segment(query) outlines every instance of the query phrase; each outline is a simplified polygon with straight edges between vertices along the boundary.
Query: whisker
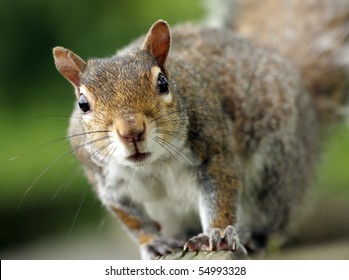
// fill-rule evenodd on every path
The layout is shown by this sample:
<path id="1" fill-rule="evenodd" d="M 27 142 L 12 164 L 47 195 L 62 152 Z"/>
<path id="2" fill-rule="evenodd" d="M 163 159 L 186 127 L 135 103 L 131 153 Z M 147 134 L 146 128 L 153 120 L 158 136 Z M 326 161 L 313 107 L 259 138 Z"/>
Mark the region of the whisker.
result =
<path id="1" fill-rule="evenodd" d="M 75 169 L 72 175 L 70 175 L 68 179 L 65 180 L 65 181 L 57 191 L 54 195 L 52 199 L 54 199 L 54 198 L 60 190 L 64 187 L 63 193 L 64 192 L 65 192 L 73 181 L 73 180 L 78 173 L 82 170 L 84 165 L 90 160 L 88 159 L 82 164 L 78 164 L 80 165 L 76 168 Z M 100 148 L 92 154 L 91 155 L 92 158 L 101 148 Z"/>
<path id="2" fill-rule="evenodd" d="M 195 104 L 195 105 L 183 108 L 180 108 L 176 110 L 171 111 L 152 119 L 150 122 L 153 122 L 161 118 L 174 114 L 179 113 L 183 111 L 187 111 L 204 106 L 210 104 L 215 104 L 215 103 L 219 104 L 219 101 L 215 102 L 211 101 L 213 102 L 203 102 L 200 104 Z"/>
<path id="3" fill-rule="evenodd" d="M 111 146 L 111 147 L 108 151 L 100 161 L 100 165 L 102 165 L 106 158 L 109 156 L 111 157 L 111 156 L 114 152 L 116 149 L 116 147 Z M 96 157 L 94 156 L 96 155 L 104 150 L 108 148 L 108 146 L 112 145 L 113 142 L 109 142 L 104 146 L 102 147 L 94 153 L 93 152 L 92 157 Z M 113 152 L 111 152 L 112 150 Z M 96 171 L 97 173 L 97 170 Z"/>
<path id="4" fill-rule="evenodd" d="M 136 171 L 137 171 L 135 167 L 134 169 L 134 172 L 133 173 L 129 184 L 127 188 L 129 188 L 133 182 L 133 181 L 135 177 Z"/>
<path id="5" fill-rule="evenodd" d="M 92 131 L 80 133 L 69 135 L 66 136 L 66 139 L 75 138 L 73 137 L 83 136 L 91 134 L 100 133 L 108 133 L 111 131 L 109 130 L 95 130 L 97 131 Z"/>
<path id="6" fill-rule="evenodd" d="M 80 133 L 69 135 L 55 139 L 45 143 L 39 145 L 33 148 L 18 156 L 16 156 L 10 159 L 8 159 L 8 161 L 12 161 L 17 160 L 21 158 L 31 154 L 40 150 L 42 150 L 55 144 L 70 139 L 81 136 L 83 136 L 96 133 L 107 133 L 111 131 L 107 130 L 100 130 L 98 131 L 93 131 Z"/>
<path id="7" fill-rule="evenodd" d="M 182 136 L 186 137 L 187 135 L 187 133 L 185 132 L 181 132 L 183 131 L 177 132 L 179 131 L 174 130 L 158 129 L 157 127 L 156 131 L 163 134 L 172 136 Z M 177 138 L 179 137 L 175 137 Z"/>
<path id="8" fill-rule="evenodd" d="M 164 149 L 169 153 L 172 158 L 178 162 L 177 158 L 173 155 L 169 149 L 158 139 L 159 137 L 157 136 L 154 140 Z"/>
<path id="9" fill-rule="evenodd" d="M 100 162 L 101 166 L 102 165 L 106 158 L 109 157 L 111 158 L 112 155 L 117 148 L 112 146 Z M 101 150 L 99 151 L 101 151 L 105 149 L 108 149 L 106 148 L 114 142 L 108 142 L 107 145 L 103 146 Z M 98 167 L 97 165 L 92 176 L 94 178 L 95 178 L 97 173 L 98 173 Z M 98 184 L 96 187 L 98 188 Z"/>
<path id="10" fill-rule="evenodd" d="M 66 241 L 66 243 L 68 239 L 71 235 L 73 229 L 75 225 L 79 214 L 81 210 L 82 205 L 85 199 L 87 193 L 88 187 L 87 188 L 86 186 L 85 191 L 83 195 L 77 210 L 75 215 L 71 226 L 68 233 L 67 232 Z"/>
<path id="11" fill-rule="evenodd" d="M 66 191 L 73 181 L 73 180 L 78 173 L 79 172 L 81 171 L 83 167 L 89 160 L 88 158 L 84 163 L 80 164 L 77 168 L 75 168 L 74 172 L 60 187 L 56 192 L 52 198 L 52 201 L 56 196 L 62 189 L 64 186 L 64 192 Z M 110 141 L 109 143 L 108 143 L 97 150 L 92 154 L 91 153 L 91 158 L 95 157 L 96 153 L 97 154 L 108 147 L 111 143 Z M 105 155 L 101 162 L 102 163 L 105 158 L 107 155 Z M 95 176 L 97 169 L 96 169 L 93 176 Z M 110 152 L 106 153 L 108 154 Z"/>
<path id="12" fill-rule="evenodd" d="M 206 106 L 206 105 L 215 104 L 220 104 L 220 102 L 218 101 L 203 101 L 190 106 L 189 106 L 185 108 L 179 108 L 179 109 L 168 112 L 157 117 L 152 119 L 150 122 L 159 121 L 155 123 L 159 126 L 160 125 L 162 125 L 174 123 L 184 123 L 189 121 L 189 117 L 185 115 L 181 115 L 177 117 L 168 119 L 166 120 L 161 120 L 161 119 L 177 113 L 179 113 L 183 111 L 190 111 L 190 110 Z M 207 122 L 218 123 L 219 124 L 224 123 L 225 126 L 230 127 L 235 127 L 234 123 L 230 123 L 218 118 L 216 118 L 218 119 L 201 117 L 200 120 L 203 121 Z"/>
<path id="13" fill-rule="evenodd" d="M 180 110 L 176 110 L 174 111 L 169 112 L 165 114 L 164 114 L 152 119 L 150 122 L 150 123 L 158 120 L 165 117 L 175 114 L 179 112 L 180 112 Z"/>
<path id="14" fill-rule="evenodd" d="M 75 225 L 79 214 L 81 210 L 81 208 L 86 196 L 88 188 L 86 188 L 82 198 L 81 200 L 73 221 L 69 231 L 66 237 L 66 241 L 69 238 Z M 91 157 L 95 157 L 97 154 L 105 149 L 110 145 L 112 144 L 112 142 L 108 142 L 108 143 L 97 150 L 91 155 Z M 108 155 L 114 148 L 113 146 L 106 154 L 103 158 L 101 162 L 102 163 Z M 96 168 L 94 175 L 92 176 L 95 176 L 97 172 L 97 170 Z M 83 164 L 80 166 L 80 170 L 82 168 Z"/>
<path id="15" fill-rule="evenodd" d="M 223 122 L 221 119 L 200 118 L 200 120 L 207 122 L 211 122 L 220 124 L 225 123 L 223 124 L 229 127 L 234 127 L 236 126 L 232 123 Z M 180 119 L 176 119 L 164 120 L 156 123 L 159 127 L 159 125 L 175 123 L 181 123 L 186 120 L 181 118 Z"/>
<path id="16" fill-rule="evenodd" d="M 194 164 L 193 163 L 193 160 L 180 149 L 171 143 L 165 140 L 160 137 L 159 136 L 159 140 L 169 148 L 177 154 L 190 165 Z"/>
<path id="17" fill-rule="evenodd" d="M 97 232 L 97 234 L 101 232 L 106 223 L 106 218 L 102 218 L 99 223 L 95 231 L 96 234 Z M 95 196 L 93 201 L 95 202 L 97 200 L 96 196 Z"/>
<path id="18" fill-rule="evenodd" d="M 194 164 L 193 163 L 192 159 L 190 158 L 178 148 L 174 145 L 172 143 L 168 142 L 160 137 L 158 136 L 156 136 L 157 142 L 160 144 L 159 142 L 162 142 L 161 143 L 165 149 L 165 145 L 167 147 L 166 150 L 172 155 L 168 149 L 169 149 L 180 157 L 190 165 Z M 175 158 L 174 155 L 173 157 Z"/>
<path id="19" fill-rule="evenodd" d="M 64 193 L 67 189 L 67 186 L 70 185 L 73 180 L 77 174 L 81 171 L 82 167 L 82 165 L 79 165 L 79 166 L 75 168 L 73 174 L 69 176 L 69 178 L 65 180 L 54 194 L 51 199 L 52 200 L 56 199 L 55 198 L 62 189 L 64 186 Z"/>
<path id="20" fill-rule="evenodd" d="M 29 192 L 37 182 L 41 179 L 43 175 L 59 161 L 68 156 L 72 154 L 80 149 L 84 148 L 84 147 L 104 140 L 108 138 L 110 138 L 106 136 L 99 138 L 88 142 L 78 146 L 77 148 L 66 153 L 60 156 L 53 161 L 44 169 L 42 171 L 36 178 L 32 183 L 27 189 L 20 200 L 17 206 L 17 210 L 19 209 L 22 203 Z"/>
<path id="21" fill-rule="evenodd" d="M 22 203 L 29 192 L 32 188 L 41 178 L 46 172 L 60 160 L 72 154 L 73 152 L 73 150 L 62 155 L 57 158 L 50 164 L 44 169 L 42 171 L 36 178 L 32 183 L 27 189 L 20 200 L 17 206 L 17 210 L 19 209 Z"/>
<path id="22" fill-rule="evenodd" d="M 170 123 L 185 123 L 183 122 L 190 120 L 187 118 L 188 119 L 182 118 L 177 118 L 177 119 L 161 120 L 162 121 L 155 123 L 158 125 Z"/>
<path id="23" fill-rule="evenodd" d="M 49 114 L 45 115 L 39 115 L 35 117 L 46 118 L 53 117 L 57 118 L 61 118 L 76 119 L 83 120 L 83 118 L 78 116 L 72 115 L 66 115 L 52 114 Z M 94 118 L 89 121 L 91 121 L 97 123 L 97 124 L 106 125 L 106 123 L 103 119 L 102 117 L 94 116 Z"/>

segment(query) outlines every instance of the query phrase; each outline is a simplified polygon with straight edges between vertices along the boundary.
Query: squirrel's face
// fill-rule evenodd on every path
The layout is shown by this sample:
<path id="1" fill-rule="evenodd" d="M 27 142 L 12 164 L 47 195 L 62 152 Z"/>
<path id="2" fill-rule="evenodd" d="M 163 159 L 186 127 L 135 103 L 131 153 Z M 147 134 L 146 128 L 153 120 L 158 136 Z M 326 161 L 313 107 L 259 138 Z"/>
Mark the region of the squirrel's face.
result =
<path id="1" fill-rule="evenodd" d="M 137 50 L 125 55 L 104 60 L 92 60 L 88 62 L 84 73 L 81 78 L 81 84 L 78 89 L 77 99 L 84 129 L 89 142 L 88 149 L 95 160 L 100 164 L 112 160 L 124 165 L 137 166 L 147 164 L 171 156 L 171 152 L 175 153 L 174 149 L 180 149 L 184 142 L 181 136 L 186 126 L 185 118 L 182 114 L 177 98 L 174 96 L 167 76 L 147 53 L 141 50 Z"/>
<path id="2" fill-rule="evenodd" d="M 171 83 L 168 79 L 165 63 L 170 45 L 170 35 L 168 26 L 164 21 L 159 21 L 153 25 L 145 39 L 141 48 L 124 54 L 104 59 L 95 59 L 85 62 L 70 51 L 60 47 L 54 49 L 54 55 L 57 68 L 74 86 L 85 139 L 84 147 L 88 150 L 93 160 L 100 165 L 113 161 L 123 165 L 136 166 L 145 165 L 178 154 L 185 141 L 186 119 L 178 101 L 178 97 L 173 95 Z"/>

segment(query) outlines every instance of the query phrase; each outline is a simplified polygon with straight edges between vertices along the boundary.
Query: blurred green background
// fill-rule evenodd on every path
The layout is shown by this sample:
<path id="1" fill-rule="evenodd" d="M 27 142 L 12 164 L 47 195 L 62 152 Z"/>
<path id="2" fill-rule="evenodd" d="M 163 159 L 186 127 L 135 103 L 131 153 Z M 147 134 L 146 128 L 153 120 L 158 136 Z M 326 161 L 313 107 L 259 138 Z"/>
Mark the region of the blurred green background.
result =
<path id="1" fill-rule="evenodd" d="M 0 215 L 1 219 L 0 240 L 0 257 L 5 258 L 47 258 L 47 254 L 25 254 L 25 247 L 35 251 L 35 246 L 29 247 L 53 236 L 61 238 L 56 248 L 62 247 L 67 248 L 79 238 L 79 234 L 93 231 L 95 240 L 103 239 L 103 233 L 110 223 L 116 224 L 105 211 L 87 183 L 75 158 L 69 154 L 70 147 L 64 138 L 74 100 L 73 89 L 55 69 L 52 57 L 52 47 L 59 45 L 69 48 L 84 58 L 108 56 L 140 35 L 145 33 L 153 22 L 162 17 L 171 24 L 188 20 L 200 20 L 205 12 L 199 0 L 188 0 L 164 1 L 158 0 L 138 1 L 134 0 L 120 1 L 15 0 L 0 0 L 0 117 L 1 138 L 0 153 Z M 329 240 L 349 236 L 348 223 L 349 186 L 349 132 L 347 126 L 343 124 L 333 127 L 328 133 L 323 160 L 319 165 L 318 177 L 314 182 L 314 209 L 326 209 L 325 213 L 332 212 L 338 223 L 334 231 L 324 234 L 322 230 L 316 239 L 319 243 L 325 239 Z M 304 231 L 302 241 L 307 242 L 315 240 L 309 231 Z M 310 210 L 312 221 L 319 216 L 317 211 Z M 97 255 L 81 255 L 75 258 L 97 258 Z M 51 258 L 63 258 L 63 255 L 56 255 L 52 252 Z M 311 226 L 317 230 L 318 223 Z M 309 220 L 305 219 L 305 224 L 309 224 Z M 341 212 L 343 217 L 337 217 Z"/>

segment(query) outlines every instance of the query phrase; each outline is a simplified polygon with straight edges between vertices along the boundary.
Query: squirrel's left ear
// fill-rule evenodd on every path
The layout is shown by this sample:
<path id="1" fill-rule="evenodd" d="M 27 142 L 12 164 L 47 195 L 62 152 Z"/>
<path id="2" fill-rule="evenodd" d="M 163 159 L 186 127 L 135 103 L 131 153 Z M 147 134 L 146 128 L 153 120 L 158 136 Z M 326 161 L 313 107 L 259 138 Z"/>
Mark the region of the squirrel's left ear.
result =
<path id="1" fill-rule="evenodd" d="M 86 67 L 86 62 L 80 58 L 80 57 L 69 50 L 62 47 L 56 47 L 53 49 L 53 53 L 55 64 L 57 69 L 73 86 L 78 87 L 80 84 L 80 80 L 83 73 Z"/>
<path id="2" fill-rule="evenodd" d="M 169 52 L 171 41 L 170 30 L 168 24 L 162 20 L 158 20 L 150 29 L 143 43 L 142 49 L 149 52 L 155 59 L 160 67 L 164 68 L 167 56 Z"/>

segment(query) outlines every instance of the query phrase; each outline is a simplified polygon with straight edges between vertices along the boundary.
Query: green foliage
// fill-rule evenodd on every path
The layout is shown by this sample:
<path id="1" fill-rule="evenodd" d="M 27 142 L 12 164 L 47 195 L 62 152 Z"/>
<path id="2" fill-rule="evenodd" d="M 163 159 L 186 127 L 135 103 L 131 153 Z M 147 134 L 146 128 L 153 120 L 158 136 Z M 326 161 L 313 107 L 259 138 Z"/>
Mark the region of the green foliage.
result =
<path id="1" fill-rule="evenodd" d="M 346 124 L 339 124 L 330 129 L 324 146 L 324 150 L 321 157 L 321 161 L 318 167 L 317 173 L 317 177 L 315 181 L 315 189 L 320 190 L 323 194 L 340 196 L 349 199 L 349 126 Z"/>
<path id="2" fill-rule="evenodd" d="M 78 212 L 75 228 L 81 220 L 95 220 L 100 217 L 101 209 L 75 158 L 70 153 L 69 143 L 64 139 L 74 100 L 74 96 L 72 88 L 55 69 L 52 56 L 52 48 L 59 45 L 69 48 L 84 58 L 112 55 L 119 48 L 124 46 L 142 34 L 146 33 L 151 24 L 161 18 L 166 20 L 171 24 L 181 21 L 200 19 L 202 12 L 200 1 L 188 1 L 184 0 L 168 1 L 154 0 L 144 1 L 130 0 L 126 1 L 40 0 L 2 0 L 0 4 L 0 32 L 1 36 L 0 53 L 0 122 L 1 134 L 0 157 L 0 216 L 2 224 L 0 248 L 9 247 L 13 243 L 18 244 L 23 240 L 40 237 L 55 229 L 70 229 Z M 85 198 L 80 209 L 81 198 Z M 51 142 L 57 139 L 62 141 Z"/>

